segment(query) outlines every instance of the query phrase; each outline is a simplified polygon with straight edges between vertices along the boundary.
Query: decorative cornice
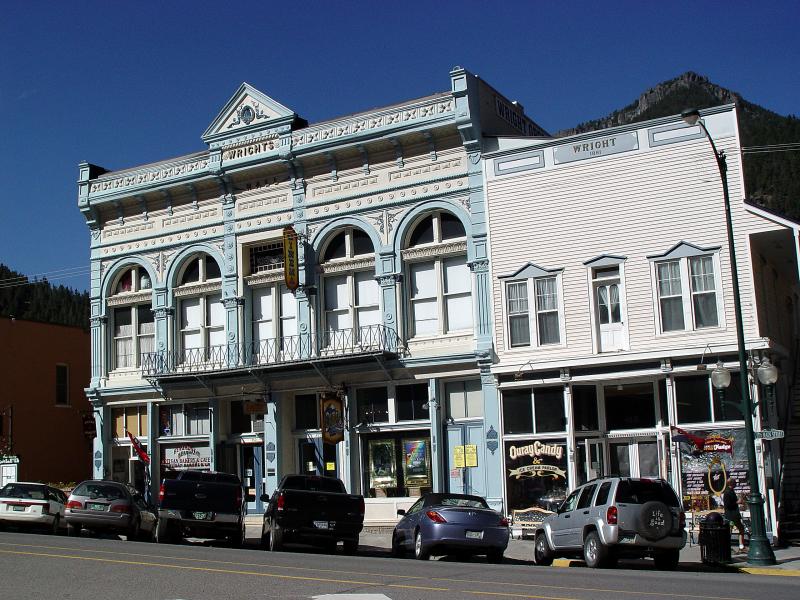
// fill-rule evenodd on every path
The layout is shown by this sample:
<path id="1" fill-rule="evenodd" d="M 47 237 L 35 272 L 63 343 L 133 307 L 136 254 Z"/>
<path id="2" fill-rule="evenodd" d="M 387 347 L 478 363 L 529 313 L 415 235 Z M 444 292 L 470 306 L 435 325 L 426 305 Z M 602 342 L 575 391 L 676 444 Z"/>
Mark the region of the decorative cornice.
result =
<path id="1" fill-rule="evenodd" d="M 124 172 L 120 174 L 110 173 L 97 179 L 90 183 L 90 194 L 98 196 L 149 184 L 165 182 L 198 172 L 203 171 L 208 167 L 209 161 L 208 152 L 200 156 L 194 155 L 176 162 L 167 162 L 154 165 L 144 169 L 138 169 Z"/>
<path id="2" fill-rule="evenodd" d="M 396 107 L 379 112 L 357 116 L 325 123 L 309 127 L 293 133 L 292 138 L 292 147 L 296 149 L 300 147 L 356 134 L 363 134 L 370 131 L 396 128 L 402 125 L 454 112 L 454 101 L 452 97 L 443 95 L 414 104 L 401 107 Z"/>
<path id="3" fill-rule="evenodd" d="M 455 242 L 443 243 L 422 247 L 406 249 L 401 251 L 401 255 L 404 260 L 411 260 L 463 253 L 467 251 L 467 241 L 457 241 Z"/>
<path id="4" fill-rule="evenodd" d="M 164 319 L 170 316 L 174 315 L 175 311 L 172 307 L 161 307 L 152 310 L 153 314 L 156 319 Z"/>
<path id="5" fill-rule="evenodd" d="M 374 269 L 375 263 L 375 258 L 374 256 L 367 258 L 349 259 L 338 261 L 334 261 L 322 264 L 317 267 L 318 272 L 322 274 L 327 274 L 365 270 L 370 268 Z"/>
<path id="6" fill-rule="evenodd" d="M 152 290 L 132 293 L 124 293 L 109 297 L 106 302 L 107 306 L 118 306 L 139 304 L 146 303 L 150 303 L 152 300 Z"/>
<path id="7" fill-rule="evenodd" d="M 285 272 L 284 268 L 276 269 L 275 270 L 267 271 L 244 277 L 245 284 L 252 287 L 283 281 Z"/>
<path id="8" fill-rule="evenodd" d="M 212 282 L 208 283 L 204 283 L 188 285 L 183 287 L 177 288 L 174 290 L 174 294 L 177 298 L 194 296 L 221 291 L 222 287 L 221 282 Z"/>
<path id="9" fill-rule="evenodd" d="M 469 263 L 470 270 L 475 273 L 487 273 L 489 270 L 489 261 L 486 259 L 481 259 Z"/>
<path id="10" fill-rule="evenodd" d="M 99 327 L 104 324 L 108 321 L 107 317 L 103 316 L 96 316 L 90 318 L 90 325 L 93 327 Z"/>
<path id="11" fill-rule="evenodd" d="M 402 274 L 398 273 L 394 273 L 390 274 L 386 274 L 374 277 L 382 287 L 389 287 L 393 286 L 402 281 Z"/>
<path id="12" fill-rule="evenodd" d="M 244 298 L 234 296 L 232 297 L 223 298 L 222 301 L 223 306 L 227 309 L 235 308 L 239 306 L 244 306 Z"/>

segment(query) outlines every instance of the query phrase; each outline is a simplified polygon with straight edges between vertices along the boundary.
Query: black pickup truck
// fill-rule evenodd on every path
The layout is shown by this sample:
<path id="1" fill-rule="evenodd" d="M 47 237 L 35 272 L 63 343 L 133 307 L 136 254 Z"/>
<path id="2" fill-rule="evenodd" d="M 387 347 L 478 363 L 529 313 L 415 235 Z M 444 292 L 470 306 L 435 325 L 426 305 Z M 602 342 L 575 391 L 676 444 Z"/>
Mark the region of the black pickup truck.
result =
<path id="1" fill-rule="evenodd" d="M 214 472 L 182 471 L 167 474 L 160 487 L 159 498 L 158 521 L 155 534 L 155 541 L 163 543 L 177 543 L 184 537 L 195 537 L 211 539 L 227 539 L 237 546 L 242 545 L 244 538 L 244 508 L 242 483 L 236 475 Z"/>
<path id="2" fill-rule="evenodd" d="M 357 551 L 360 533 L 363 527 L 365 505 L 363 496 L 348 494 L 342 481 L 336 478 L 301 475 L 288 475 L 283 478 L 271 498 L 264 494 L 261 499 L 268 504 L 264 516 L 261 541 L 263 547 L 279 552 L 285 542 L 297 542 L 323 546 L 330 552 L 335 552 L 338 542 L 342 541 L 345 554 L 353 554 Z"/>

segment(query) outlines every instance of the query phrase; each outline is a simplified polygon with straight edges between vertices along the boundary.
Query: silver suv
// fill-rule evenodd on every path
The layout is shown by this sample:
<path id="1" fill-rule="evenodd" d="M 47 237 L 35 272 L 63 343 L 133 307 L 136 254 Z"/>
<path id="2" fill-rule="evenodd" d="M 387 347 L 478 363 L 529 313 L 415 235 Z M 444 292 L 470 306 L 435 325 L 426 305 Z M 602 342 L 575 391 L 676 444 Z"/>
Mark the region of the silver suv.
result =
<path id="1" fill-rule="evenodd" d="M 653 557 L 657 568 L 673 570 L 678 566 L 680 550 L 686 544 L 685 517 L 678 499 L 669 483 L 661 479 L 639 479 L 610 477 L 592 480 L 575 489 L 565 500 L 554 515 L 548 516 L 538 528 L 535 535 L 534 562 L 539 565 L 550 565 L 556 556 L 582 556 L 589 567 L 601 567 L 614 566 L 619 557 Z"/>

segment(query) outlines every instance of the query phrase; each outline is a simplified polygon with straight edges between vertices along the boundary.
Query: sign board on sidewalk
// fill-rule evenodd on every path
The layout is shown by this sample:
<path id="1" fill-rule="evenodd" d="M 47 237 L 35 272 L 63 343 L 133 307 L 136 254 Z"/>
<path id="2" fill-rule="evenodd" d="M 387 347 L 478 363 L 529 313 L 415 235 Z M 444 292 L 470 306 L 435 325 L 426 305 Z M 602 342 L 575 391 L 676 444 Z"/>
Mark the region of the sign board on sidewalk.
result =
<path id="1" fill-rule="evenodd" d="M 780 430 L 766 429 L 768 430 L 756 431 L 755 430 L 754 435 L 755 439 L 760 439 L 771 440 L 784 438 L 784 431 Z"/>

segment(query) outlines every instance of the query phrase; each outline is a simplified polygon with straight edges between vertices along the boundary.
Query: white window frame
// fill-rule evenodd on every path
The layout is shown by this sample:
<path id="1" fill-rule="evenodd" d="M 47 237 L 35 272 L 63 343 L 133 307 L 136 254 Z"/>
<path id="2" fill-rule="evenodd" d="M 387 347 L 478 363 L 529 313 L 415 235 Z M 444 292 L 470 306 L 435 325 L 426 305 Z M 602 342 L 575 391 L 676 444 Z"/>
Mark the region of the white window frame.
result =
<path id="1" fill-rule="evenodd" d="M 470 302 L 470 325 L 464 328 L 451 330 L 448 320 L 447 302 L 448 298 L 465 297 L 474 298 L 475 285 L 474 278 L 470 268 L 468 292 L 445 292 L 445 262 L 449 259 L 463 257 L 465 265 L 469 268 L 467 253 L 467 242 L 466 227 L 464 236 L 444 239 L 442 235 L 441 218 L 443 211 L 434 211 L 423 216 L 411 230 L 412 234 L 422 221 L 431 216 L 433 220 L 433 241 L 412 246 L 407 246 L 402 252 L 405 274 L 410 283 L 413 265 L 433 264 L 436 287 L 435 296 L 413 298 L 409 290 L 406 301 L 406 321 L 409 340 L 418 340 L 461 335 L 474 332 L 474 304 Z M 437 329 L 433 332 L 417 333 L 414 308 L 417 303 L 434 299 L 437 306 Z M 410 289 L 410 285 L 405 288 Z"/>
<path id="2" fill-rule="evenodd" d="M 504 333 L 505 341 L 505 348 L 510 351 L 535 348 L 557 348 L 566 346 L 566 336 L 562 278 L 561 271 L 554 271 L 523 278 L 509 278 L 504 280 L 502 288 Z M 559 338 L 558 342 L 541 343 L 538 318 L 539 312 L 536 294 L 537 286 L 537 281 L 541 281 L 553 278 L 555 282 L 556 301 L 558 316 Z M 512 345 L 511 334 L 511 314 L 509 309 L 508 286 L 525 284 L 527 292 L 527 299 L 529 334 L 529 341 L 528 345 L 520 344 Z"/>
<path id="3" fill-rule="evenodd" d="M 382 325 L 382 296 L 375 275 L 375 250 L 369 253 L 355 254 L 355 245 L 353 239 L 355 227 L 345 227 L 345 257 L 331 259 L 318 265 L 322 276 L 320 300 L 321 328 L 331 345 L 335 345 L 334 338 L 338 335 L 347 337 L 347 331 L 353 331 L 351 340 L 342 339 L 346 346 L 350 340 L 354 344 L 362 340 L 362 329 L 361 320 L 361 316 L 366 310 L 378 312 L 379 321 L 373 325 Z M 327 308 L 326 284 L 329 279 L 345 277 L 347 305 L 331 309 Z M 378 304 L 359 304 L 356 276 L 365 273 L 370 274 L 375 283 L 378 297 Z M 332 329 L 329 325 L 332 313 L 346 313 L 351 324 L 349 330 Z M 326 255 L 328 245 L 342 234 L 342 230 L 337 230 L 330 238 L 320 256 Z"/>
<path id="4" fill-rule="evenodd" d="M 212 409 L 207 402 L 185 402 L 165 405 L 165 409 L 169 410 L 171 414 L 177 413 L 176 418 L 180 420 L 181 433 L 175 433 L 175 428 L 172 427 L 175 421 L 170 421 L 170 435 L 163 435 L 161 427 L 160 416 L 159 414 L 158 437 L 165 440 L 188 438 L 207 438 L 211 435 L 213 428 L 213 413 Z M 208 433 L 189 433 L 189 410 L 204 409 L 208 411 Z"/>
<path id="5" fill-rule="evenodd" d="M 623 329 L 623 335 L 622 350 L 630 350 L 630 343 L 627 297 L 625 279 L 626 275 L 625 258 L 611 255 L 604 255 L 583 263 L 587 268 L 587 284 L 588 288 L 593 347 L 593 353 L 598 354 L 602 353 L 600 329 L 600 312 L 596 289 L 596 284 L 609 285 L 618 284 L 620 309 L 620 316 Z M 605 276 L 597 271 L 611 267 L 618 267 L 618 274 Z"/>
<path id="6" fill-rule="evenodd" d="M 109 372 L 118 372 L 134 371 L 142 367 L 142 354 L 143 338 L 152 338 L 151 351 L 155 351 L 155 319 L 153 319 L 152 333 L 141 333 L 140 328 L 140 322 L 138 314 L 139 307 L 146 306 L 152 310 L 152 282 L 149 275 L 143 267 L 135 265 L 124 269 L 116 278 L 112 289 L 114 293 L 106 299 L 109 318 L 108 331 L 109 349 L 108 347 Z M 116 335 L 116 322 L 115 315 L 117 310 L 130 310 L 131 331 L 129 335 L 123 336 Z M 131 349 L 130 364 L 119 366 L 120 356 L 117 352 L 117 342 L 125 339 L 130 340 Z M 130 272 L 132 285 L 130 290 L 116 293 L 116 290 L 122 279 Z"/>
<path id="7" fill-rule="evenodd" d="M 654 319 L 657 335 L 665 336 L 685 334 L 689 332 L 716 330 L 725 328 L 724 308 L 719 251 L 701 251 L 684 252 L 679 255 L 650 258 L 653 301 Z M 711 258 L 714 271 L 714 291 L 716 303 L 717 319 L 717 324 L 703 327 L 697 327 L 693 299 L 694 293 L 691 282 L 690 261 L 701 258 Z M 659 289 L 658 266 L 670 262 L 676 262 L 679 266 L 681 289 L 680 297 L 684 324 L 684 329 L 664 330 Z M 690 247 L 687 243 L 684 247 Z"/>
<path id="8" fill-rule="evenodd" d="M 185 342 L 186 335 L 199 332 L 201 343 L 200 347 L 188 349 L 200 351 L 207 362 L 210 358 L 210 351 L 212 347 L 210 343 L 211 336 L 215 333 L 223 332 L 223 338 L 226 326 L 224 317 L 222 325 L 211 325 L 210 320 L 211 299 L 218 295 L 222 302 L 221 275 L 222 269 L 220 265 L 220 277 L 211 279 L 207 277 L 206 261 L 216 260 L 208 254 L 200 254 L 188 259 L 182 267 L 177 281 L 182 279 L 186 271 L 194 261 L 199 261 L 199 280 L 175 287 L 175 296 L 179 299 L 175 327 L 181 359 L 185 360 L 187 356 Z M 183 308 L 185 301 L 199 299 L 199 310 L 201 317 L 200 325 L 196 327 L 184 327 L 183 318 Z M 223 305 L 223 315 L 225 310 Z"/>
<path id="9" fill-rule="evenodd" d="M 279 352 L 288 353 L 294 356 L 299 354 L 300 343 L 290 344 L 286 342 L 287 337 L 298 337 L 298 314 L 296 300 L 294 296 L 282 282 L 277 281 L 262 285 L 251 287 L 251 298 L 257 293 L 266 289 L 270 289 L 270 301 L 272 305 L 272 316 L 270 320 L 264 319 L 258 320 L 254 314 L 255 304 L 251 303 L 252 309 L 250 315 L 251 336 L 254 354 L 261 354 L 266 342 L 272 341 L 275 347 L 266 350 L 266 359 L 273 358 L 279 358 Z M 268 340 L 259 338 L 257 334 L 258 324 L 272 321 L 273 336 Z M 283 309 L 283 297 L 286 292 L 292 295 L 295 310 L 293 315 L 287 316 Z M 294 321 L 294 332 L 286 336 L 287 322 Z M 269 362 L 269 360 L 262 360 L 261 362 Z"/>

